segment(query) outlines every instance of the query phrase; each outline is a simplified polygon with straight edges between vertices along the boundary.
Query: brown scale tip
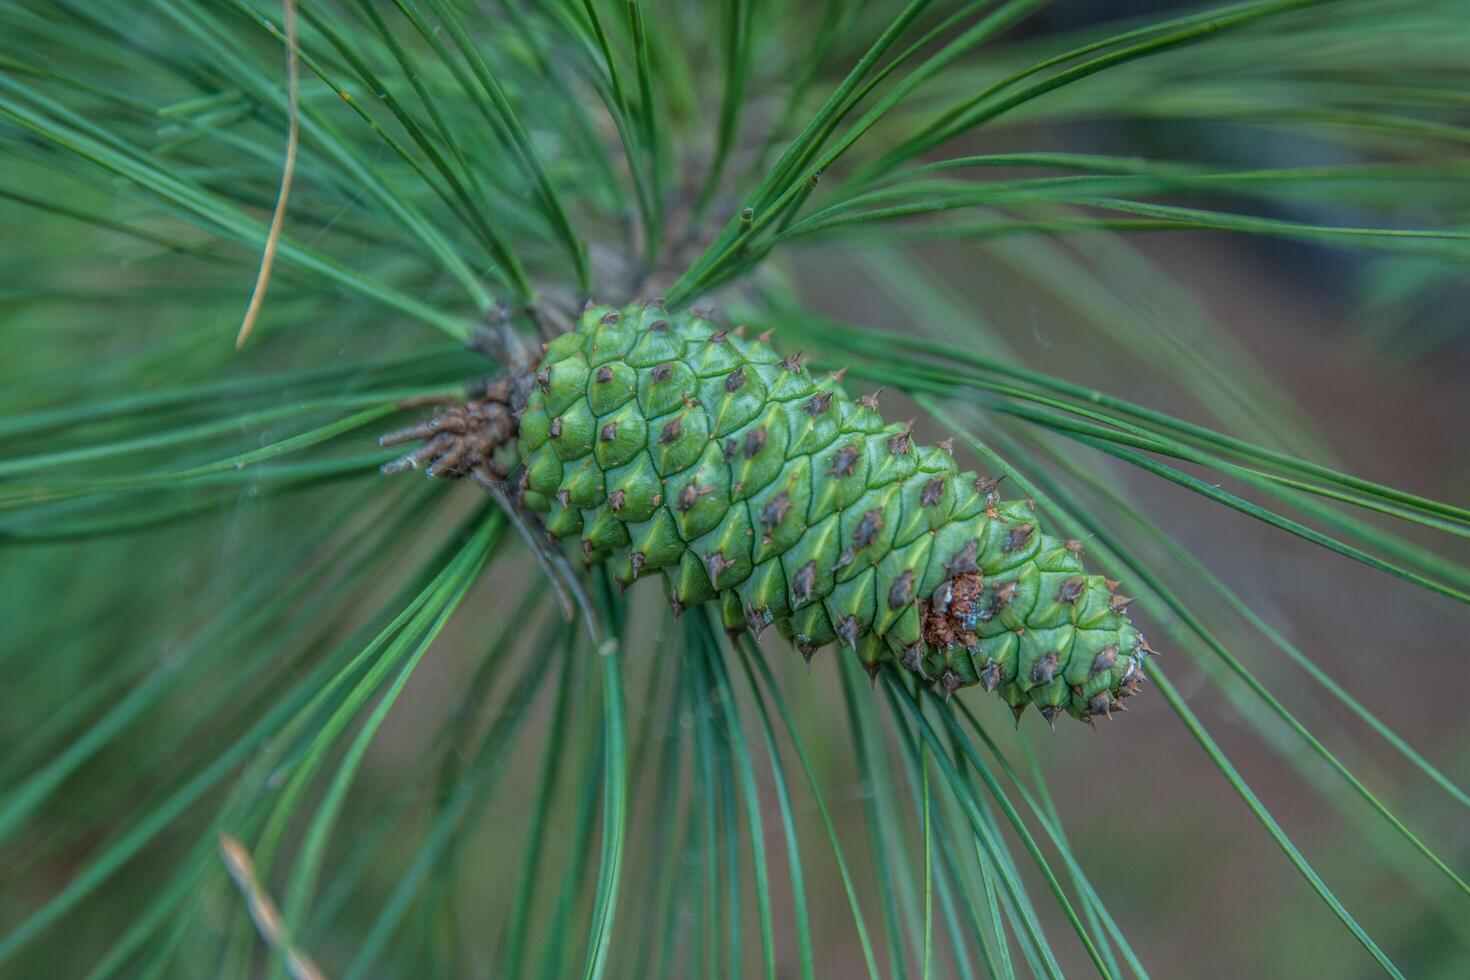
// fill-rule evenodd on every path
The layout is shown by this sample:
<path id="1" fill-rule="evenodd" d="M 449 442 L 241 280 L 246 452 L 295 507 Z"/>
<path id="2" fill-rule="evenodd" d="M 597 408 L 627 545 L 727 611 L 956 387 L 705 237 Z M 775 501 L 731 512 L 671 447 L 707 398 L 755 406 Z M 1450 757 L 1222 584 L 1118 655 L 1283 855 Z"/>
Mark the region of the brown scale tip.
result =
<path id="1" fill-rule="evenodd" d="M 1044 705 L 1039 708 L 1042 716 L 1048 724 L 1052 733 L 1055 734 L 1055 720 L 1061 710 L 1057 707 L 1049 705 Z"/>
<path id="2" fill-rule="evenodd" d="M 765 344 L 769 344 L 774 333 L 774 329 L 767 329 L 758 335 L 757 340 Z"/>
<path id="3" fill-rule="evenodd" d="M 604 365 L 597 370 L 596 377 L 597 383 L 607 383 L 611 381 L 613 377 L 613 368 L 609 365 Z"/>
<path id="4" fill-rule="evenodd" d="M 1095 675 L 1103 670 L 1110 669 L 1115 666 L 1118 650 L 1117 645 L 1109 645 L 1101 650 L 1095 657 L 1090 670 L 1090 675 Z"/>
<path id="5" fill-rule="evenodd" d="M 993 693 L 1001 680 L 1001 671 L 999 663 L 991 660 L 980 672 L 979 677 L 981 684 L 988 693 Z"/>
<path id="6" fill-rule="evenodd" d="M 952 670 L 946 669 L 940 677 L 940 684 L 944 690 L 945 694 L 945 701 L 948 702 L 956 691 L 962 686 L 962 678 Z"/>
<path id="7" fill-rule="evenodd" d="M 1066 579 L 1058 591 L 1057 602 L 1075 604 L 1080 598 L 1084 592 L 1085 582 L 1080 576 Z"/>
<path id="8" fill-rule="evenodd" d="M 555 494 L 555 498 L 564 509 L 569 507 L 569 491 L 565 489 L 558 489 Z"/>
<path id="9" fill-rule="evenodd" d="M 829 390 L 824 392 L 820 392 L 811 398 L 806 405 L 805 409 L 809 415 L 814 418 L 824 413 L 828 410 L 832 398 L 832 394 Z"/>
<path id="10" fill-rule="evenodd" d="M 925 681 L 929 681 L 930 679 L 924 669 L 923 658 L 923 646 L 919 643 L 904 646 L 900 659 L 903 666 L 916 673 Z"/>
<path id="11" fill-rule="evenodd" d="M 1110 610 L 1115 613 L 1123 613 L 1134 600 L 1134 598 L 1122 595 L 1111 595 L 1109 602 Z"/>
<path id="12" fill-rule="evenodd" d="M 752 603 L 746 603 L 744 609 L 748 629 L 758 638 L 766 627 L 773 620 L 769 609 L 757 609 Z"/>
<path id="13" fill-rule="evenodd" d="M 802 351 L 798 351 L 780 360 L 779 365 L 785 371 L 794 373 L 800 370 Z"/>
<path id="14" fill-rule="evenodd" d="M 626 495 L 623 490 L 619 489 L 612 492 L 608 498 L 608 506 L 612 513 L 618 513 L 625 506 Z"/>
<path id="15" fill-rule="evenodd" d="M 828 377 L 835 383 L 840 383 L 848 372 L 849 368 L 845 366 L 837 370 L 829 373 Z"/>
<path id="16" fill-rule="evenodd" d="M 836 627 L 837 636 L 850 648 L 855 650 L 859 632 L 859 625 L 856 617 L 851 614 L 839 617 Z"/>
<path id="17" fill-rule="evenodd" d="M 1081 541 L 1074 538 L 1069 538 L 1064 543 L 1064 547 L 1076 557 L 1080 559 L 1083 555 L 1084 549 Z"/>
<path id="18" fill-rule="evenodd" d="M 1102 714 L 1106 716 L 1109 721 L 1113 721 L 1112 712 L 1113 703 L 1108 691 L 1102 691 L 1092 697 L 1089 701 L 1089 709 L 1094 714 Z"/>
<path id="19" fill-rule="evenodd" d="M 809 667 L 816 650 L 816 648 L 808 641 L 800 638 L 795 645 Z"/>
<path id="20" fill-rule="evenodd" d="M 937 447 L 946 453 L 949 457 L 953 458 L 954 454 L 954 438 L 950 437 L 937 443 Z"/>
<path id="21" fill-rule="evenodd" d="M 872 690 L 876 691 L 876 678 L 881 670 L 882 664 L 876 661 L 869 663 L 865 662 L 863 665 L 870 678 L 870 686 Z"/>
<path id="22" fill-rule="evenodd" d="M 549 424 L 548 435 L 552 438 L 556 438 L 560 437 L 563 431 L 563 422 L 562 417 L 558 416 Z"/>
<path id="23" fill-rule="evenodd" d="M 680 617 L 687 607 L 676 597 L 670 596 L 670 604 L 673 614 L 676 619 Z"/>
<path id="24" fill-rule="evenodd" d="M 998 496 L 998 490 L 999 484 L 1005 479 L 1004 475 L 998 478 L 994 478 L 983 476 L 977 477 L 974 483 L 974 487 L 977 492 L 992 500 Z"/>
<path id="25" fill-rule="evenodd" d="M 871 411 L 877 411 L 879 407 L 879 400 L 885 388 L 881 387 L 870 393 L 862 396 L 857 399 L 859 404 Z"/>
<path id="26" fill-rule="evenodd" d="M 1016 726 L 1018 729 L 1020 720 L 1026 710 L 1029 706 L 1029 702 L 1025 702 L 1019 705 L 1012 706 L 1012 710 Z"/>
<path id="27" fill-rule="evenodd" d="M 641 552 L 633 552 L 630 556 L 630 566 L 635 577 L 639 575 L 646 562 L 646 556 Z"/>

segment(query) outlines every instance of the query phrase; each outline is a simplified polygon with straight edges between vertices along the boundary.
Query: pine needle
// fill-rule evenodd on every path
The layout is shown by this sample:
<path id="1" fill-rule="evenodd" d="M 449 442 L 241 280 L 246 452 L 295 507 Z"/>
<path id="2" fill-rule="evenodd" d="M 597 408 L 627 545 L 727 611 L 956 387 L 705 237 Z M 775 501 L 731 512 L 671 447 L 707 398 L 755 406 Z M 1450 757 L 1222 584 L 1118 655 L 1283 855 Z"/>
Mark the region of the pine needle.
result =
<path id="1" fill-rule="evenodd" d="M 264 941 L 282 956 L 286 967 L 294 980 L 324 980 L 324 975 L 308 956 L 296 949 L 285 932 L 282 918 L 276 905 L 256 876 L 254 862 L 241 842 L 221 831 L 218 842 L 219 850 L 228 872 L 244 898 L 251 918 Z"/>
<path id="2" fill-rule="evenodd" d="M 299 138 L 298 96 L 299 90 L 299 67 L 295 0 L 283 0 L 283 18 L 286 35 L 286 55 L 288 82 L 288 122 L 287 143 L 278 195 L 258 273 L 247 308 L 235 344 L 237 350 L 242 349 L 253 327 L 263 304 L 283 226 L 294 174 Z"/>

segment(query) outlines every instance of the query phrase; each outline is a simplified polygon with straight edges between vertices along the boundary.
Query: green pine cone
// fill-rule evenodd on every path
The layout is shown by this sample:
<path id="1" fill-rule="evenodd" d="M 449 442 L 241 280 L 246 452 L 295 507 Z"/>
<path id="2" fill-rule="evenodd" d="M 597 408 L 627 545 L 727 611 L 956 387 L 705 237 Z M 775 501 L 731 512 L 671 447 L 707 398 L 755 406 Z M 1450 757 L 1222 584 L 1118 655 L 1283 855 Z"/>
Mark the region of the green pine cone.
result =
<path id="1" fill-rule="evenodd" d="M 906 427 L 882 421 L 873 398 L 849 400 L 835 378 L 813 379 L 794 357 L 782 358 L 766 343 L 727 334 L 698 313 L 669 313 L 658 304 L 586 309 L 577 328 L 549 344 L 519 424 L 523 498 L 558 539 L 578 535 L 588 561 L 610 561 L 620 583 L 662 570 L 675 610 L 718 599 L 727 628 L 760 630 L 772 623 L 806 655 L 836 640 L 854 651 L 872 673 L 890 659 L 951 691 L 977 683 L 1000 693 L 1018 715 L 1034 703 L 1050 723 L 1061 710 L 1088 721 L 1137 691 L 1148 649 L 1107 579 L 1084 573 L 1078 544 L 1043 534 L 1030 501 L 1000 502 L 993 482 L 959 470 L 946 448 L 913 446 Z"/>

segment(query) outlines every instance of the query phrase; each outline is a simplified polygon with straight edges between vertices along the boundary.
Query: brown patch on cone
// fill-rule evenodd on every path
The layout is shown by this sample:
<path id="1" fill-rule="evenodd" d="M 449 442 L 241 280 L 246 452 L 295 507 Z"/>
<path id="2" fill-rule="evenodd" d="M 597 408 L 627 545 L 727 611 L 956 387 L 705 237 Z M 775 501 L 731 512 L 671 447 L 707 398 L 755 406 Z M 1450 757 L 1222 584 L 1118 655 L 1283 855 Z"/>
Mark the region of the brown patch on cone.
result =
<path id="1" fill-rule="evenodd" d="M 769 528 L 773 528 L 781 523 L 786 515 L 794 506 L 787 492 L 782 491 L 766 504 L 762 511 L 760 519 L 762 524 Z"/>
<path id="2" fill-rule="evenodd" d="M 945 481 L 943 477 L 935 477 L 924 484 L 921 491 L 920 502 L 923 507 L 937 506 L 942 500 L 945 487 Z"/>
<path id="3" fill-rule="evenodd" d="M 745 438 L 744 451 L 747 459 L 754 458 L 767 443 L 767 433 L 765 427 L 757 427 L 749 432 Z"/>
<path id="4" fill-rule="evenodd" d="M 602 428 L 600 434 L 600 440 L 604 442 L 609 442 L 616 439 L 617 429 L 617 423 L 613 421 L 605 424 Z"/>
<path id="5" fill-rule="evenodd" d="M 999 686 L 1001 680 L 1001 669 L 999 663 L 991 660 L 981 671 L 979 675 L 980 682 L 988 694 L 992 692 Z"/>
<path id="6" fill-rule="evenodd" d="M 1002 551 L 1009 552 L 1023 548 L 1036 528 L 1031 524 L 1021 524 L 1011 530 L 1008 534 L 1006 542 Z"/>
<path id="7" fill-rule="evenodd" d="M 838 638 L 850 648 L 855 649 L 859 633 L 859 625 L 855 616 L 849 615 L 840 616 L 835 628 Z"/>
<path id="8" fill-rule="evenodd" d="M 624 491 L 620 489 L 610 494 L 608 498 L 609 509 L 614 513 L 618 513 L 622 509 L 625 504 L 626 495 Z"/>
<path id="9" fill-rule="evenodd" d="M 1010 581 L 996 587 L 989 603 L 980 614 L 980 619 L 985 620 L 991 619 L 1013 600 L 1018 590 L 1016 582 Z"/>
<path id="10" fill-rule="evenodd" d="M 915 585 L 915 577 L 912 571 L 906 570 L 897 577 L 890 589 L 887 600 L 890 610 L 896 610 L 903 607 L 912 599 Z"/>
<path id="11" fill-rule="evenodd" d="M 800 370 L 801 366 L 800 360 L 802 352 L 798 351 L 784 358 L 779 362 L 779 366 L 784 370 L 788 372 L 794 373 Z"/>
<path id="12" fill-rule="evenodd" d="M 1031 672 L 1031 679 L 1034 683 L 1043 684 L 1049 684 L 1054 680 L 1059 664 L 1059 654 L 1055 651 L 1047 653 L 1033 665 Z"/>
<path id="13" fill-rule="evenodd" d="M 853 540 L 861 547 L 869 546 L 875 541 L 878 534 L 884 526 L 884 516 L 881 508 L 874 508 L 865 512 L 853 534 Z"/>
<path id="14" fill-rule="evenodd" d="M 944 565 L 949 577 L 953 578 L 965 573 L 980 571 L 977 563 L 978 553 L 978 541 L 971 539 Z"/>
<path id="15" fill-rule="evenodd" d="M 555 438 L 560 437 L 563 431 L 563 419 L 559 416 L 551 421 L 549 428 L 548 433 L 551 438 Z"/>
<path id="16" fill-rule="evenodd" d="M 828 475 L 840 478 L 851 476 L 854 471 L 859 452 L 855 446 L 849 445 L 840 448 L 834 455 L 832 465 L 828 471 Z"/>
<path id="17" fill-rule="evenodd" d="M 739 367 L 728 376 L 725 381 L 724 386 L 727 393 L 732 393 L 738 390 L 744 386 L 746 379 L 745 373 L 743 367 Z"/>
<path id="18" fill-rule="evenodd" d="M 891 436 L 888 441 L 888 449 L 891 455 L 905 455 L 910 451 L 911 445 L 911 436 L 908 430 Z"/>
<path id="19" fill-rule="evenodd" d="M 675 508 L 681 512 L 690 510 L 698 501 L 700 497 L 716 492 L 716 488 L 712 486 L 701 487 L 691 481 L 683 487 L 675 503 Z"/>
<path id="20" fill-rule="evenodd" d="M 814 418 L 826 412 L 829 408 L 832 397 L 832 392 L 820 392 L 808 401 L 805 407 L 807 413 Z"/>
<path id="21" fill-rule="evenodd" d="M 1064 581 L 1058 592 L 1057 602 L 1074 603 L 1083 595 L 1085 587 L 1084 579 L 1080 577 L 1073 577 Z"/>
<path id="22" fill-rule="evenodd" d="M 681 419 L 675 418 L 663 426 L 658 440 L 660 444 L 666 445 L 675 441 L 680 437 L 682 430 L 682 424 Z"/>
<path id="23" fill-rule="evenodd" d="M 733 559 L 726 558 L 723 552 L 713 552 L 706 555 L 705 560 L 705 566 L 712 584 L 716 584 L 719 574 L 736 563 Z"/>
<path id="24" fill-rule="evenodd" d="M 983 582 L 978 570 L 958 575 L 937 588 L 934 595 L 920 604 L 922 636 L 926 644 L 938 650 L 959 645 L 970 649 L 978 645 L 978 638 L 968 623 L 973 623 L 983 589 Z"/>
<path id="25" fill-rule="evenodd" d="M 664 363 L 653 367 L 650 372 L 650 377 L 653 382 L 657 383 L 670 379 L 672 372 L 672 365 L 668 363 Z"/>
<path id="26" fill-rule="evenodd" d="M 808 599 L 812 596 L 816 582 L 817 574 L 817 566 L 816 561 L 812 560 L 802 567 L 794 577 L 792 585 L 794 595 L 801 599 Z"/>

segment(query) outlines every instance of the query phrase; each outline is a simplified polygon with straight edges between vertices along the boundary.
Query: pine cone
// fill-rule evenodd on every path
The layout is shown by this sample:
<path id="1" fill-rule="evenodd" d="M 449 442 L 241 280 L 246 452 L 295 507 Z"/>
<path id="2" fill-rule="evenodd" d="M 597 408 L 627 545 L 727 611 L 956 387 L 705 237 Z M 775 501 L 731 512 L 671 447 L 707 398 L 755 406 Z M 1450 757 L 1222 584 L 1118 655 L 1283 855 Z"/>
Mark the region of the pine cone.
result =
<path id="1" fill-rule="evenodd" d="M 523 502 L 540 513 L 553 537 L 579 536 L 588 561 L 610 561 L 621 584 L 660 569 L 676 611 L 707 601 L 720 601 L 726 627 L 757 632 L 772 624 L 807 656 L 833 641 L 853 650 L 872 674 L 890 660 L 951 692 L 977 683 L 1000 694 L 1018 714 L 1035 703 L 1050 724 L 1062 710 L 1084 720 L 1107 716 L 1137 689 L 1148 648 L 1107 579 L 1084 572 L 1078 544 L 1042 533 L 1031 502 L 1000 502 L 995 481 L 960 472 L 946 447 L 914 445 L 906 427 L 883 422 L 874 396 L 850 400 L 835 378 L 813 379 L 794 356 L 782 358 L 764 341 L 731 336 L 697 313 L 669 313 L 656 304 L 586 310 L 576 329 L 549 344 L 520 424 Z"/>

